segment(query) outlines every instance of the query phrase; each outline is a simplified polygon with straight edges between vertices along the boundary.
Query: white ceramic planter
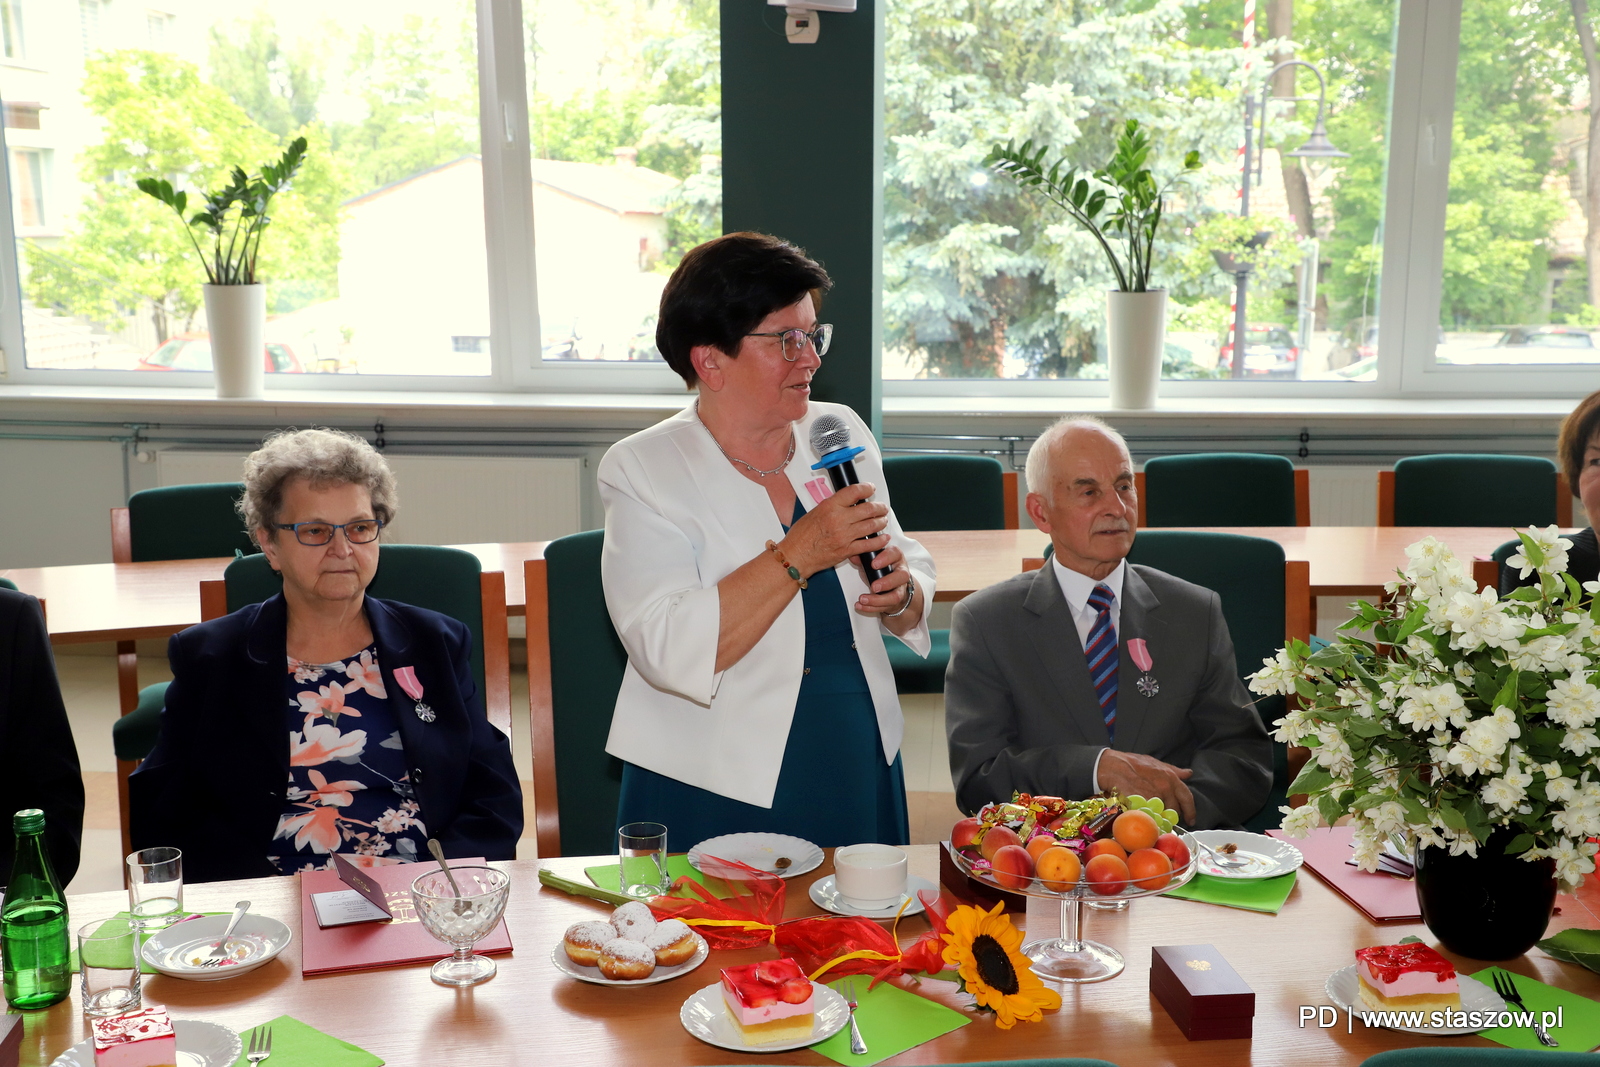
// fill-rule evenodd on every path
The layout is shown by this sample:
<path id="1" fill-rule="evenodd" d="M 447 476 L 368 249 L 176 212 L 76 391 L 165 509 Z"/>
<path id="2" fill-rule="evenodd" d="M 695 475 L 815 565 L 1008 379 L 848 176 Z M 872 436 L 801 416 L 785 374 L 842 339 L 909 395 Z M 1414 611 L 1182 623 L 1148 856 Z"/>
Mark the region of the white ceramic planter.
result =
<path id="1" fill-rule="evenodd" d="M 259 398 L 263 397 L 265 354 L 264 330 L 265 312 L 265 286 L 259 283 L 250 285 L 203 285 L 215 380 L 216 393 L 219 398 Z"/>
<path id="2" fill-rule="evenodd" d="M 1167 293 L 1164 289 L 1144 292 L 1109 291 L 1107 295 L 1108 356 L 1111 408 L 1116 409 L 1145 409 L 1154 407 L 1160 378 L 1164 342 Z"/>

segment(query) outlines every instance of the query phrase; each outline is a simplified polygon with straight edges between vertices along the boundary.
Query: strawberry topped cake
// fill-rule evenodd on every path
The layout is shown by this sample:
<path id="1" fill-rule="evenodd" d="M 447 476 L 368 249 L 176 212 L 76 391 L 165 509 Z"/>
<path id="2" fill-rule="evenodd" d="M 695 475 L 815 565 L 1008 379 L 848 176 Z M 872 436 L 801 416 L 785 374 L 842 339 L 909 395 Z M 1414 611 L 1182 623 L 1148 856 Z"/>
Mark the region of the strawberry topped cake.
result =
<path id="1" fill-rule="evenodd" d="M 1375 1009 L 1420 1010 L 1450 1009 L 1459 1010 L 1461 1006 L 1458 978 L 1453 965 L 1433 948 L 1421 942 L 1363 948 L 1356 951 L 1359 992 L 1362 1002 Z"/>
<path id="2" fill-rule="evenodd" d="M 722 991 L 729 1015 L 739 1030 L 747 1047 L 786 1041 L 804 1041 L 812 1035 L 814 1022 L 814 997 L 812 984 L 793 960 L 787 958 L 722 969 Z"/>

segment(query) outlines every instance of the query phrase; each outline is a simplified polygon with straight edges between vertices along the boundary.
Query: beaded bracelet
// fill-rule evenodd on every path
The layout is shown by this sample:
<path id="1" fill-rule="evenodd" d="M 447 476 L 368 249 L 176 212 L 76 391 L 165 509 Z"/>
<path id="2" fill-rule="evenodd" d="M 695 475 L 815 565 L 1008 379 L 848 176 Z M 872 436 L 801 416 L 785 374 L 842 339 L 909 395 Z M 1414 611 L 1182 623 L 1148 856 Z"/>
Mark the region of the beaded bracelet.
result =
<path id="1" fill-rule="evenodd" d="M 769 539 L 766 543 L 766 548 L 771 552 L 777 561 L 785 570 L 790 578 L 797 582 L 800 589 L 804 590 L 808 587 L 808 583 L 798 570 L 787 561 L 778 545 Z"/>

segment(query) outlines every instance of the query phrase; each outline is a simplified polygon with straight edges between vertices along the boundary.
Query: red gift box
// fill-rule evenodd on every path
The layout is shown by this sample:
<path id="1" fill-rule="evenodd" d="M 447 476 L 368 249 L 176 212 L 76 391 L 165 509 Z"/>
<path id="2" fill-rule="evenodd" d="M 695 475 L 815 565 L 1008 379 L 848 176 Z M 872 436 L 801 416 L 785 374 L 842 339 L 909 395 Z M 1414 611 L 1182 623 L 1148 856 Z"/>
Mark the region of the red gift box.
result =
<path id="1" fill-rule="evenodd" d="M 24 1029 L 22 1016 L 14 1014 L 0 1014 L 0 1067 L 18 1067 L 22 1040 Z"/>
<path id="2" fill-rule="evenodd" d="M 1150 976 L 1151 991 L 1189 1040 L 1248 1038 L 1252 1036 L 1255 994 L 1212 945 L 1154 946 Z"/>

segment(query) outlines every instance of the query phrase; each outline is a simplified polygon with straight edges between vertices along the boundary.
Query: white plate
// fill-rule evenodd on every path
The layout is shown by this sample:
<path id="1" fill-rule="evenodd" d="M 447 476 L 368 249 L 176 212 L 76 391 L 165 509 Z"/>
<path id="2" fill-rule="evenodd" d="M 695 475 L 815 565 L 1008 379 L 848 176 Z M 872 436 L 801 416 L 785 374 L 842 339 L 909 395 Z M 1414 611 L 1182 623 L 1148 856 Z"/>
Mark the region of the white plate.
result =
<path id="1" fill-rule="evenodd" d="M 809 890 L 810 899 L 821 908 L 838 915 L 879 919 L 892 919 L 899 913 L 900 903 L 906 900 L 910 901 L 903 914 L 909 916 L 922 913 L 925 909 L 917 895 L 918 891 L 931 891 L 938 894 L 938 887 L 928 880 L 913 876 L 907 878 L 907 895 L 890 907 L 877 909 L 860 909 L 846 902 L 837 890 L 834 876 L 829 875 L 812 883 Z"/>
<path id="2" fill-rule="evenodd" d="M 699 990 L 685 1001 L 680 1010 L 680 1020 L 691 1035 L 710 1044 L 742 1053 L 765 1053 L 786 1051 L 810 1046 L 835 1034 L 848 1023 L 849 1012 L 845 999 L 832 989 L 814 982 L 814 1022 L 811 1036 L 799 1041 L 750 1046 L 746 1045 L 740 1032 L 728 1013 L 719 982 Z"/>
<path id="3" fill-rule="evenodd" d="M 552 961 L 559 970 L 579 980 L 599 984 L 617 986 L 643 986 L 669 980 L 697 969 L 709 956 L 708 944 L 699 934 L 691 931 L 697 942 L 696 952 L 687 962 L 669 967 L 657 967 L 651 975 L 642 979 L 609 979 L 602 974 L 597 966 L 583 966 L 572 961 L 565 951 L 564 942 L 558 942 L 552 953 Z"/>
<path id="4" fill-rule="evenodd" d="M 178 1019 L 173 1021 L 177 1050 L 177 1067 L 231 1067 L 242 1052 L 241 1040 L 235 1032 L 218 1024 L 203 1021 Z M 62 1053 L 52 1062 L 51 1067 L 94 1067 L 95 1060 L 92 1036 Z"/>
<path id="5" fill-rule="evenodd" d="M 231 979 L 259 968 L 280 954 L 292 939 L 291 931 L 284 923 L 269 917 L 247 913 L 239 922 L 232 939 L 236 962 L 224 967 L 197 967 L 187 961 L 209 954 L 212 947 L 222 936 L 231 915 L 206 916 L 175 924 L 156 933 L 146 941 L 141 950 L 143 960 L 163 975 L 194 981 L 217 981 Z"/>
<path id="6" fill-rule="evenodd" d="M 688 862 L 699 872 L 702 857 L 707 856 L 744 863 L 757 869 L 789 878 L 811 871 L 822 863 L 824 853 L 817 845 L 796 837 L 772 833 L 752 832 L 726 835 L 705 840 L 692 847 L 687 854 Z M 779 858 L 789 858 L 790 865 L 781 869 L 775 865 Z"/>
<path id="7" fill-rule="evenodd" d="M 1211 830 L 1192 832 L 1193 838 L 1215 850 L 1229 844 L 1237 845 L 1237 851 L 1231 854 L 1233 858 L 1248 860 L 1248 866 L 1232 869 L 1219 865 L 1209 853 L 1201 850 L 1196 859 L 1196 871 L 1210 876 L 1238 880 L 1258 880 L 1279 876 L 1298 869 L 1303 864 L 1303 857 L 1299 849 L 1287 842 L 1261 834 L 1244 831 Z"/>
<path id="8" fill-rule="evenodd" d="M 1361 1001 L 1358 990 L 1357 965 L 1353 964 L 1335 972 L 1326 982 L 1325 993 L 1343 1011 L 1353 1010 L 1359 1017 L 1361 1012 L 1371 1010 Z M 1490 988 L 1469 976 L 1458 973 L 1458 982 L 1463 1011 L 1497 1012 L 1506 1009 L 1506 1003 Z M 1398 1026 L 1388 1028 L 1406 1032 L 1434 1036 L 1462 1036 L 1476 1033 L 1485 1028 L 1423 1027 L 1408 1027 Z"/>

